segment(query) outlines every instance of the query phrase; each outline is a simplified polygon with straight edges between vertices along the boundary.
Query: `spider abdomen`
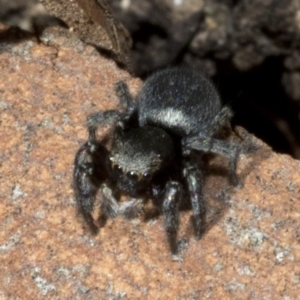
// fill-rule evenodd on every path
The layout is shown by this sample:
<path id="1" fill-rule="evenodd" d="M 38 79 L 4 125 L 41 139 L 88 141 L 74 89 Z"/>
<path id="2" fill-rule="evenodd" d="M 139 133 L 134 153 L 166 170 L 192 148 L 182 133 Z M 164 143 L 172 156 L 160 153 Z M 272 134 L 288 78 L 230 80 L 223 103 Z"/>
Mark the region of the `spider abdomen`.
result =
<path id="1" fill-rule="evenodd" d="M 181 136 L 185 136 L 198 133 L 204 127 L 221 111 L 221 104 L 219 96 L 212 83 L 198 71 L 178 68 L 170 68 L 158 72 L 153 75 L 146 81 L 142 90 L 138 97 L 139 109 L 139 120 L 140 126 L 151 125 L 159 126 L 173 133 Z"/>

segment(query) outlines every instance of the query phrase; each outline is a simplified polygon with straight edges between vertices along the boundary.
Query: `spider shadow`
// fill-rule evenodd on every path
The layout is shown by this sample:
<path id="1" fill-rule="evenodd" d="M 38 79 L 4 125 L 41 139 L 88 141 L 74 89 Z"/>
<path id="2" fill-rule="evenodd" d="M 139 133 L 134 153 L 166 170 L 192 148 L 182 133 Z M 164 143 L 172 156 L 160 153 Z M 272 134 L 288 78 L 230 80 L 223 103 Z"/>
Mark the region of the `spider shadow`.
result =
<path id="1" fill-rule="evenodd" d="M 12 27 L 5 28 L 0 30 L 0 39 L 2 46 L 0 46 L 0 53 L 4 52 L 9 45 L 21 43 L 21 42 L 32 38 L 32 37 L 36 37 L 35 33 L 30 33 L 32 32 L 25 31 L 17 27 L 12 26 Z"/>
<path id="2" fill-rule="evenodd" d="M 6 27 L 6 26 L 2 29 L 0 29 L 0 41 L 2 45 L 0 45 L 0 53 L 2 53 L 8 49 L 9 45 L 13 44 L 17 44 L 22 42 L 28 40 L 35 38 L 38 44 L 42 43 L 41 38 L 40 38 L 42 34 L 45 29 L 51 26 L 52 25 L 43 24 L 45 25 L 39 25 L 34 23 L 33 26 L 33 32 L 27 31 L 20 28 L 16 26 L 12 26 Z M 55 19 L 57 23 L 56 25 L 69 30 L 69 26 L 63 21 L 58 18 L 53 18 Z"/>
<path id="3" fill-rule="evenodd" d="M 246 133 L 242 132 L 237 137 L 240 141 L 242 138 L 241 147 L 241 154 L 246 155 L 248 161 L 241 166 L 242 171 L 240 171 L 238 177 L 241 184 L 237 186 L 232 185 L 229 179 L 227 160 L 211 154 L 208 154 L 204 165 L 205 167 L 205 177 L 207 181 L 205 185 L 204 194 L 207 210 L 203 226 L 202 237 L 206 235 L 210 230 L 222 220 L 231 206 L 231 198 L 237 189 L 243 189 L 246 178 L 252 173 L 259 169 L 260 164 L 270 156 L 272 152 L 272 150 L 263 146 L 261 142 L 247 132 Z"/>

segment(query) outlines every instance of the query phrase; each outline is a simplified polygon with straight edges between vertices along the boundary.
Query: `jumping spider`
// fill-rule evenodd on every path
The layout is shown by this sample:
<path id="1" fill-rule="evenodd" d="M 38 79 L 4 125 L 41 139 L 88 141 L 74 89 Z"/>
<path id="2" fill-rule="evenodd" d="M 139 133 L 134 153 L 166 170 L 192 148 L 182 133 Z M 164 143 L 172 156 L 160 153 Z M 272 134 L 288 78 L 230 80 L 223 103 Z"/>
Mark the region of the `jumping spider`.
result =
<path id="1" fill-rule="evenodd" d="M 136 101 L 133 100 L 125 83 L 121 82 L 116 85 L 116 92 L 125 111 L 121 112 L 114 110 L 102 111 L 89 115 L 87 119 L 87 124 L 89 135 L 88 141 L 79 149 L 75 159 L 74 182 L 75 193 L 79 209 L 92 231 L 96 233 L 98 229 L 92 216 L 94 201 L 99 188 L 102 194 L 101 208 L 102 218 L 114 217 L 120 214 L 128 218 L 136 217 L 141 211 L 146 202 L 150 197 L 155 206 L 164 214 L 164 226 L 167 233 L 168 241 L 172 254 L 177 253 L 177 234 L 179 223 L 179 208 L 184 201 L 188 201 L 192 207 L 194 232 L 196 239 L 200 239 L 205 213 L 205 204 L 202 191 L 204 182 L 204 176 L 202 160 L 204 154 L 211 153 L 226 156 L 229 160 L 229 175 L 231 182 L 236 186 L 239 182 L 236 173 L 236 165 L 240 147 L 231 141 L 215 138 L 232 116 L 231 109 L 227 106 L 222 107 L 217 91 L 207 78 L 195 70 L 175 67 L 162 70 L 155 73 L 147 79 Z M 104 141 L 96 141 L 96 130 L 110 125 L 114 128 L 112 149 L 110 153 L 103 145 Z M 124 202 L 118 201 L 121 194 L 128 195 L 132 199 Z"/>

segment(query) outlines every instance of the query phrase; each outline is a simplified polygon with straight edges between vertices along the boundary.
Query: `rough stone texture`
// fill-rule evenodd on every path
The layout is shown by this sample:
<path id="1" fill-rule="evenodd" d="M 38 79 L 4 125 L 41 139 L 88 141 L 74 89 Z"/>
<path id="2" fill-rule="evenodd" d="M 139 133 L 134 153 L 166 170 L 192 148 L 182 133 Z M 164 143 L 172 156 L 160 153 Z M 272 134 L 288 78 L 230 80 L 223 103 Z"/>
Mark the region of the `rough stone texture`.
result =
<path id="1" fill-rule="evenodd" d="M 191 52 L 199 56 L 203 56 L 208 52 L 212 52 L 214 57 L 223 59 L 232 56 L 233 65 L 240 70 L 246 71 L 260 64 L 267 57 L 288 54 L 288 50 L 293 42 L 298 33 L 300 28 L 296 18 L 299 13 L 298 1 L 289 0 L 285 1 L 272 0 L 264 1 L 255 0 L 251 1 L 243 0 L 233 2 L 229 1 L 216 1 L 208 0 L 203 10 L 204 18 L 201 28 L 192 41 L 190 47 Z"/>
<path id="2" fill-rule="evenodd" d="M 199 25 L 200 15 L 204 2 L 203 0 L 163 0 L 165 1 L 157 0 L 144 1 L 136 0 L 127 1 L 119 0 L 110 1 L 115 13 L 132 35 L 135 42 L 132 53 L 132 59 L 134 71 L 138 75 L 144 74 L 173 62 L 183 50 L 193 37 Z"/>
<path id="3" fill-rule="evenodd" d="M 112 57 L 122 65 L 127 67 L 128 71 L 131 68 L 130 58 L 129 55 L 131 47 L 131 39 L 128 32 L 119 21 L 112 14 L 106 0 L 74 0 L 40 0 L 48 10 L 52 14 L 64 20 L 80 39 L 86 43 L 96 46 L 98 50 Z"/>
<path id="4" fill-rule="evenodd" d="M 112 0 L 112 7 L 118 16 L 133 35 L 135 43 L 133 54 L 134 63 L 138 74 L 151 70 L 158 66 L 163 66 L 173 62 L 180 53 L 184 56 L 184 60 L 190 62 L 192 56 L 192 64 L 197 63 L 206 69 L 211 76 L 216 71 L 214 67 L 208 65 L 207 60 L 214 65 L 214 59 L 229 59 L 238 70 L 246 71 L 262 63 L 268 56 L 288 56 L 292 61 L 296 61 L 297 50 L 299 46 L 300 20 L 300 11 L 299 0 L 269 0 L 265 1 L 257 0 L 227 0 L 223 1 L 215 0 L 191 0 L 187 1 L 177 0 L 160 0 L 138 1 Z M 144 64 L 138 64 L 140 58 L 143 58 Z M 160 33 L 164 33 L 163 39 L 158 38 Z M 167 48 L 170 56 L 164 54 Z"/>
<path id="5" fill-rule="evenodd" d="M 16 26 L 26 31 L 34 33 L 38 36 L 39 32 L 44 28 L 48 26 L 62 26 L 67 29 L 69 27 L 61 20 L 56 17 L 50 15 L 46 8 L 37 0 L 0 0 L 0 22 L 10 26 Z"/>
<path id="6" fill-rule="evenodd" d="M 45 44 L 38 44 L 33 40 L 26 40 L 0 46 L 0 137 L 0 229 L 0 299 L 252 299 L 300 299 L 300 208 L 299 195 L 300 189 L 299 162 L 286 155 L 278 155 L 258 140 L 252 141 L 260 147 L 256 152 L 241 155 L 239 163 L 238 172 L 244 187 L 237 190 L 228 185 L 226 174 L 226 160 L 217 158 L 211 161 L 211 171 L 204 192 L 209 205 L 207 230 L 201 241 L 194 241 L 189 220 L 190 212 L 181 212 L 180 236 L 183 250 L 181 256 L 176 259 L 170 256 L 165 239 L 161 216 L 156 219 L 127 221 L 120 218 L 109 220 L 96 238 L 90 235 L 81 218 L 77 216 L 71 184 L 74 156 L 79 146 L 86 138 L 85 121 L 86 115 L 93 111 L 115 107 L 119 103 L 113 91 L 114 84 L 120 80 L 127 80 L 134 94 L 140 86 L 140 81 L 130 79 L 129 75 L 118 69 L 114 63 L 103 58 L 91 47 L 81 43 L 73 36 L 58 35 L 56 29 L 47 29 L 41 37 Z"/>

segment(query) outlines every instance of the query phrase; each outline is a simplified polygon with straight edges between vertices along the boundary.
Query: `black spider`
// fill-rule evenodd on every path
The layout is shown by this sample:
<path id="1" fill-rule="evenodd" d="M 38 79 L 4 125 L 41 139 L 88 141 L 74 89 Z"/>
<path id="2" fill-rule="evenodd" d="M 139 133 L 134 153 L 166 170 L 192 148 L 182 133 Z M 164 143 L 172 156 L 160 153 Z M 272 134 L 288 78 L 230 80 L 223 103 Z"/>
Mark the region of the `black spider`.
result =
<path id="1" fill-rule="evenodd" d="M 168 68 L 154 74 L 147 79 L 135 102 L 132 98 L 125 83 L 121 82 L 116 85 L 116 91 L 125 110 L 121 112 L 116 110 L 102 111 L 88 116 L 87 123 L 89 134 L 88 140 L 79 150 L 75 159 L 74 182 L 76 198 L 80 211 L 94 233 L 99 231 L 92 216 L 94 201 L 99 187 L 102 194 L 101 208 L 102 218 L 114 217 L 120 214 L 129 218 L 136 217 L 141 211 L 147 199 L 151 198 L 154 205 L 162 211 L 170 249 L 173 254 L 177 252 L 177 234 L 179 222 L 179 208 L 186 199 L 190 201 L 193 212 L 193 224 L 196 239 L 200 239 L 205 213 L 205 205 L 202 192 L 204 177 L 202 163 L 203 154 L 212 153 L 221 155 L 229 158 L 229 177 L 234 185 L 239 184 L 236 172 L 236 165 L 240 147 L 233 142 L 215 138 L 221 129 L 228 121 L 232 114 L 228 106 L 222 107 L 218 94 L 213 85 L 199 71 L 183 68 Z M 101 142 L 96 140 L 96 130 L 105 126 L 114 126 L 112 151 L 110 153 Z M 121 194 L 130 196 L 131 200 L 123 202 L 118 201 Z"/>

